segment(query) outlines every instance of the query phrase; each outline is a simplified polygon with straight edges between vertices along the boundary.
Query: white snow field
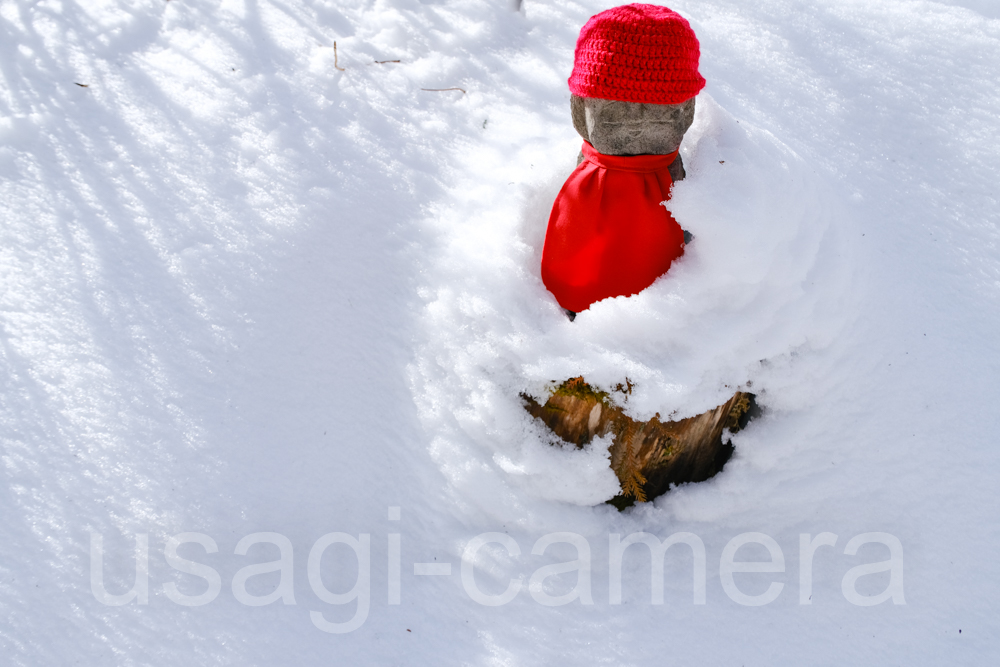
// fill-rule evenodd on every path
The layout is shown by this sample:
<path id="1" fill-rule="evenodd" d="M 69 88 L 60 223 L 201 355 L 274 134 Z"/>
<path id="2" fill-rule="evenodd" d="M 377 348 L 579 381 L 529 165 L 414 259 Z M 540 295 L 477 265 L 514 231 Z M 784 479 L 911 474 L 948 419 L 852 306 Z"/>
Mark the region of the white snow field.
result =
<path id="1" fill-rule="evenodd" d="M 0 663 L 14 665 L 988 665 L 1000 657 L 1000 446 L 1000 3 L 990 0 L 682 0 L 668 4 L 688 18 L 701 41 L 705 88 L 682 152 L 689 172 L 668 206 L 696 239 L 668 274 L 639 296 L 602 301 L 570 324 L 541 283 L 538 264 L 548 210 L 578 151 L 566 84 L 579 27 L 609 3 L 530 0 L 351 0 L 0 0 Z M 601 442 L 579 451 L 556 446 L 520 407 L 521 391 L 543 398 L 550 383 L 581 374 L 604 388 L 631 379 L 630 414 L 687 417 L 723 402 L 738 386 L 755 391 L 766 413 L 734 438 L 735 454 L 721 474 L 620 513 L 604 503 L 618 488 Z M 626 550 L 618 586 L 614 540 L 636 532 L 685 540 L 665 553 L 662 585 L 642 543 Z"/>

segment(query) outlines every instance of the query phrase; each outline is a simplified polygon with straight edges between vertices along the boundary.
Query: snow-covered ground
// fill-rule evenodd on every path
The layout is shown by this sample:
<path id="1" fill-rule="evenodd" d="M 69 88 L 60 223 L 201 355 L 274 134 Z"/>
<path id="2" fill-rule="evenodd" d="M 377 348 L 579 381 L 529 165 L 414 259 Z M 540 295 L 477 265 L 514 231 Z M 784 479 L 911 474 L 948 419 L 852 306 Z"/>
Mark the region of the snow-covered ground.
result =
<path id="1" fill-rule="evenodd" d="M 1000 653 L 999 493 L 1000 410 L 1000 4 L 992 0 L 684 0 L 668 3 L 687 17 L 701 40 L 706 88 L 682 150 L 690 177 L 677 186 L 670 208 L 696 240 L 668 275 L 638 297 L 602 302 L 569 324 L 539 281 L 538 262 L 548 208 L 578 151 L 566 86 L 577 31 L 601 3 L 492 0 L 333 2 L 302 0 L 0 0 L 0 663 L 21 665 L 96 664 L 716 665 L 992 664 Z M 683 418 L 720 403 L 735 387 L 752 385 L 767 413 L 734 439 L 737 452 L 721 474 L 621 514 L 603 503 L 616 484 L 599 446 L 578 452 L 551 446 L 518 404 L 522 390 L 542 396 L 548 382 L 580 374 L 607 387 L 628 377 L 638 383 L 628 407 L 639 418 L 663 411 Z M 667 551 L 663 604 L 652 604 L 649 550 L 631 546 L 623 562 L 622 604 L 615 604 L 609 535 L 693 533 L 707 554 L 704 604 L 691 581 L 696 550 L 682 544 Z M 747 532 L 771 537 L 784 559 L 783 571 L 719 576 L 728 542 Z M 134 588 L 136 534 L 148 539 L 148 595 L 111 607 L 93 573 L 95 534 L 103 541 L 103 588 L 112 596 Z M 844 551 L 853 536 L 875 532 L 897 539 L 896 571 L 845 579 L 852 567 L 887 560 L 891 549 L 875 542 Z M 251 575 L 245 566 L 278 560 L 279 543 L 236 546 L 261 531 L 286 537 L 285 571 Z M 811 597 L 804 590 L 800 534 L 838 540 L 814 551 Z M 590 549 L 590 569 L 550 575 L 541 567 L 584 558 L 570 542 L 543 543 L 552 532 Z M 768 605 L 740 604 L 773 582 L 784 586 Z M 763 543 L 742 546 L 736 561 L 770 559 Z M 203 568 L 168 563 L 171 537 L 186 533 L 176 553 Z M 498 542 L 467 549 L 483 533 L 503 533 L 514 553 Z M 521 579 L 509 603 L 480 604 Z M 869 607 L 855 603 L 888 590 L 898 596 Z M 282 598 L 258 607 L 248 603 L 273 591 Z M 576 590 L 579 598 L 554 606 L 550 598 Z M 323 632 L 354 617 L 351 632 Z"/>

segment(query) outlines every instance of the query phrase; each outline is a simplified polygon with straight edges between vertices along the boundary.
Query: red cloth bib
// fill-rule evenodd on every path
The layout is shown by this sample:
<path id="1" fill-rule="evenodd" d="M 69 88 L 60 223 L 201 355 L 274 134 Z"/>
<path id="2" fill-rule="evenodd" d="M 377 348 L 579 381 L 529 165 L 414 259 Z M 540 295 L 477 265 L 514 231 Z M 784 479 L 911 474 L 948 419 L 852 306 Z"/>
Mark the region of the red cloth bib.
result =
<path id="1" fill-rule="evenodd" d="M 669 199 L 673 182 L 668 169 L 678 152 L 667 155 L 612 156 L 599 154 L 587 141 L 582 149 L 585 158 L 568 178 L 556 199 L 549 220 L 542 254 L 541 273 L 543 281 L 562 307 L 575 312 L 584 310 L 597 301 L 611 297 L 636 294 L 650 285 L 669 268 L 673 260 L 683 253 L 683 231 L 661 203 Z"/>

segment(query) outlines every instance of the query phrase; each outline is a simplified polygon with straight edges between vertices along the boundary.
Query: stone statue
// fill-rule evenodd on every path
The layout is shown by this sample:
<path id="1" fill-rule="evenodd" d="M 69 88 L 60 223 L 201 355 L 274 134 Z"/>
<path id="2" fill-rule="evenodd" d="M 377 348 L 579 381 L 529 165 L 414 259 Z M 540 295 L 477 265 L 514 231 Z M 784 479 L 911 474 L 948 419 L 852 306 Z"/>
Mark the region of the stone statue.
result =
<path id="1" fill-rule="evenodd" d="M 650 286 L 683 252 L 687 236 L 663 205 L 670 197 L 673 183 L 686 175 L 678 148 L 694 117 L 695 97 L 706 83 L 698 71 L 699 44 L 687 20 L 662 5 L 631 4 L 603 11 L 590 19 L 582 29 L 576 47 L 570 83 L 572 124 L 584 140 L 577 167 L 567 180 L 554 203 L 547 230 L 541 265 L 542 281 L 571 318 L 600 300 L 633 295 Z"/>

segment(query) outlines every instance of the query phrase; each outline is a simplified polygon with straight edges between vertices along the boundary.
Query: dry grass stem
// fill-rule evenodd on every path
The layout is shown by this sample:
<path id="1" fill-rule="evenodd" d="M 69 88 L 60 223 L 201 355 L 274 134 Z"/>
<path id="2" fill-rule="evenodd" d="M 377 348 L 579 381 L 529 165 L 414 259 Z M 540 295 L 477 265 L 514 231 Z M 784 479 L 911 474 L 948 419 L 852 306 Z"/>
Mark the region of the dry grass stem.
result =
<path id="1" fill-rule="evenodd" d="M 342 71 L 345 71 L 345 68 L 339 67 L 338 60 L 337 48 L 337 44 L 335 40 L 334 42 L 335 64 L 335 69 Z"/>

